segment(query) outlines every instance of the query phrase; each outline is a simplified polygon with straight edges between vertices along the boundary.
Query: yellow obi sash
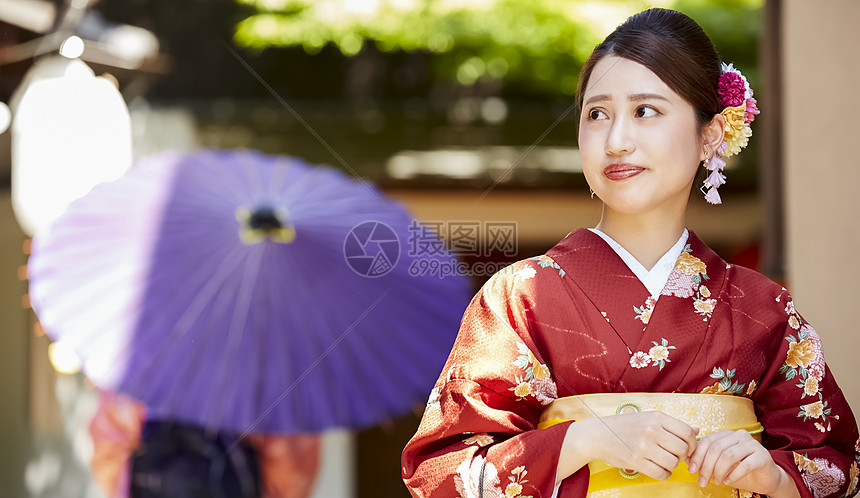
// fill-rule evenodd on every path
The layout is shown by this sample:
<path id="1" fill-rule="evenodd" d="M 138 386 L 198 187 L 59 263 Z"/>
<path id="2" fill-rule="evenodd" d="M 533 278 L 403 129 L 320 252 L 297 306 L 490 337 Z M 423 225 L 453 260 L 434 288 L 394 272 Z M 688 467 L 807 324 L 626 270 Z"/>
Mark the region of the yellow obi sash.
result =
<path id="1" fill-rule="evenodd" d="M 543 429 L 566 421 L 642 411 L 660 411 L 701 429 L 699 437 L 724 429 L 746 430 L 760 442 L 763 428 L 756 418 L 752 401 L 748 398 L 724 395 L 675 393 L 596 393 L 556 399 L 545 408 L 540 418 L 538 428 Z M 593 498 L 606 497 L 688 497 L 707 496 L 717 498 L 739 497 L 739 490 L 726 485 L 716 485 L 711 482 L 705 487 L 698 487 L 698 474 L 690 474 L 683 460 L 667 480 L 659 481 L 637 472 L 613 467 L 601 461 L 593 461 L 588 464 L 590 475 L 588 496 Z"/>

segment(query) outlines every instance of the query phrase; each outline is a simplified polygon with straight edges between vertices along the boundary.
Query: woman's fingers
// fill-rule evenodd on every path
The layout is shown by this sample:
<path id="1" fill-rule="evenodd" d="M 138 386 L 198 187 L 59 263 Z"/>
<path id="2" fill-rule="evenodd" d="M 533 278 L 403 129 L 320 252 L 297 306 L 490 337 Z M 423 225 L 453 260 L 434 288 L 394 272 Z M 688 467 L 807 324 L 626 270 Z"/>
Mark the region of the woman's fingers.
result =
<path id="1" fill-rule="evenodd" d="M 644 436 L 647 443 L 651 445 L 655 443 L 667 451 L 677 456 L 682 460 L 694 451 L 697 444 L 696 436 L 698 429 L 690 426 L 684 422 L 661 412 L 643 412 L 641 416 L 648 417 L 648 423 L 641 428 L 640 435 Z"/>
<path id="2" fill-rule="evenodd" d="M 734 431 L 724 430 L 702 439 L 693 457 L 690 468 L 691 472 L 699 472 L 699 486 L 705 486 L 711 479 L 716 484 L 725 483 L 728 477 L 738 469 L 739 465 L 754 454 L 760 445 L 745 431 Z M 741 476 L 745 475 L 751 471 L 746 469 L 749 464 L 756 464 L 756 459 L 744 464 L 737 473 Z M 739 478 L 735 476 L 730 479 L 735 480 Z"/>
<path id="3" fill-rule="evenodd" d="M 716 484 L 723 484 L 756 492 L 765 495 L 779 488 L 785 474 L 774 462 L 768 450 L 745 431 L 734 431 L 724 430 L 704 437 L 700 441 L 695 453 L 690 459 L 689 467 L 691 473 L 698 472 L 700 486 L 706 486 L 711 479 Z"/>
<path id="4" fill-rule="evenodd" d="M 676 418 L 666 415 L 662 421 L 662 425 L 664 429 L 678 438 L 685 443 L 686 447 L 684 453 L 685 456 L 691 455 L 695 450 L 698 444 L 696 437 L 700 429 L 691 426 Z"/>
<path id="5" fill-rule="evenodd" d="M 719 432 L 713 433 L 704 437 L 698 441 L 694 452 L 689 456 L 688 463 L 690 473 L 696 473 L 701 469 L 703 462 L 708 453 L 709 448 L 710 448 Z"/>
<path id="6" fill-rule="evenodd" d="M 654 411 L 614 415 L 581 421 L 576 424 L 591 424 L 586 430 L 587 437 L 579 437 L 586 440 L 585 461 L 601 460 L 612 466 L 639 472 L 658 480 L 666 480 L 682 460 L 687 462 L 691 473 L 699 472 L 699 486 L 705 486 L 712 481 L 759 492 L 778 488 L 783 476 L 765 448 L 745 431 L 723 430 L 695 440 L 699 429 L 663 413 Z"/>
<path id="7" fill-rule="evenodd" d="M 680 461 L 685 461 L 695 449 L 697 429 L 675 418 L 658 411 L 651 411 L 602 417 L 601 421 L 601 430 L 605 432 L 604 443 L 594 449 L 594 456 L 614 466 L 638 471 L 655 479 L 664 480 L 676 469 Z"/>
<path id="8" fill-rule="evenodd" d="M 710 481 L 717 463 L 721 457 L 722 453 L 729 447 L 736 443 L 731 439 L 732 431 L 724 430 L 710 435 L 700 441 L 693 458 L 696 468 L 699 473 L 699 486 L 705 486 Z"/>
<path id="9" fill-rule="evenodd" d="M 644 460 L 637 470 L 642 473 L 656 480 L 662 481 L 668 479 L 672 472 L 661 465 L 649 460 Z"/>
<path id="10" fill-rule="evenodd" d="M 643 427 L 640 435 L 645 436 L 638 440 L 636 456 L 653 464 L 661 469 L 660 476 L 650 476 L 662 480 L 668 478 L 681 461 L 685 460 L 694 449 L 696 442 L 695 436 L 698 430 L 675 418 L 660 412 L 646 412 L 650 423 Z"/>
<path id="11" fill-rule="evenodd" d="M 642 459 L 651 462 L 670 473 L 676 469 L 680 459 L 675 455 L 661 448 L 656 447 L 645 456 L 642 456 Z"/>
<path id="12" fill-rule="evenodd" d="M 739 481 L 754 471 L 764 466 L 769 462 L 758 453 L 753 452 L 741 461 L 723 478 L 722 482 L 728 485 Z"/>
<path id="13" fill-rule="evenodd" d="M 715 484 L 720 484 L 725 482 L 727 476 L 745 459 L 753 453 L 753 449 L 741 442 L 734 442 L 736 443 L 726 448 L 722 453 L 714 468 L 713 473 L 711 477 Z"/>
<path id="14" fill-rule="evenodd" d="M 665 432 L 656 437 L 656 444 L 666 451 L 677 457 L 679 461 L 685 460 L 692 452 L 687 441 L 670 432 Z"/>

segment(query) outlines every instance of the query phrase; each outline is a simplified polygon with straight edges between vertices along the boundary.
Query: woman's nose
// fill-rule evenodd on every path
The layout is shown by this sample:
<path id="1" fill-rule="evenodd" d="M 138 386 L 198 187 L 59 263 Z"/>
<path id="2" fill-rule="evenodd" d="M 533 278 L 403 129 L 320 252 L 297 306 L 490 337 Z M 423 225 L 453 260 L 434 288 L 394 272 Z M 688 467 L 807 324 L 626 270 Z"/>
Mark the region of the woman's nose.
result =
<path id="1" fill-rule="evenodd" d="M 635 142 L 632 133 L 632 124 L 628 119 L 621 118 L 613 120 L 606 141 L 605 148 L 607 155 L 622 155 L 632 153 L 635 149 Z"/>

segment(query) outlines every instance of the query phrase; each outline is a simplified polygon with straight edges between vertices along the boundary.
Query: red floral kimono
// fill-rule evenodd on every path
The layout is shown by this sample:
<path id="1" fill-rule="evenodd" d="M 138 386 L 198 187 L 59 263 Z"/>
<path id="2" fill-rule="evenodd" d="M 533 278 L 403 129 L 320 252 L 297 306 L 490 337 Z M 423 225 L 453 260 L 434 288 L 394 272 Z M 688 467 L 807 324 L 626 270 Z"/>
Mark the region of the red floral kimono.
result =
<path id="1" fill-rule="evenodd" d="M 414 497 L 507 498 L 552 497 L 560 448 L 570 421 L 541 430 L 536 427 L 542 409 L 555 398 L 589 393 L 638 392 L 710 393 L 749 397 L 754 403 L 757 416 L 764 427 L 763 442 L 777 463 L 792 476 L 803 496 L 816 498 L 855 493 L 858 481 L 860 450 L 856 421 L 823 358 L 819 335 L 795 310 L 791 296 L 781 286 L 748 269 L 727 264 L 692 233 L 657 302 L 617 254 L 597 235 L 583 228 L 570 234 L 545 255 L 520 261 L 493 276 L 475 296 L 464 315 L 457 340 L 440 377 L 430 395 L 420 427 L 402 454 L 402 476 Z M 586 496 L 589 477 L 587 466 L 563 481 L 558 493 L 561 498 Z"/>

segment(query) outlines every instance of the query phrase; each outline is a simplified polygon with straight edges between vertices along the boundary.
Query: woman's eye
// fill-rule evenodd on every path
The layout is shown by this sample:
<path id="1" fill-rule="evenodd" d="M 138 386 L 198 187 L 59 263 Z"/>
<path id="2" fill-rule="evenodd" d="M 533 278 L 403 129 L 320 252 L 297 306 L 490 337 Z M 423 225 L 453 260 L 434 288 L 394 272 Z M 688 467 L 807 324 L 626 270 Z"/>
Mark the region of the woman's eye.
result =
<path id="1" fill-rule="evenodd" d="M 604 117 L 604 112 L 598 109 L 593 109 L 589 111 L 588 115 L 590 120 L 596 120 L 603 119 L 601 118 Z"/>
<path id="2" fill-rule="evenodd" d="M 657 115 L 658 113 L 656 110 L 650 107 L 643 106 L 636 109 L 636 117 L 651 117 Z"/>

